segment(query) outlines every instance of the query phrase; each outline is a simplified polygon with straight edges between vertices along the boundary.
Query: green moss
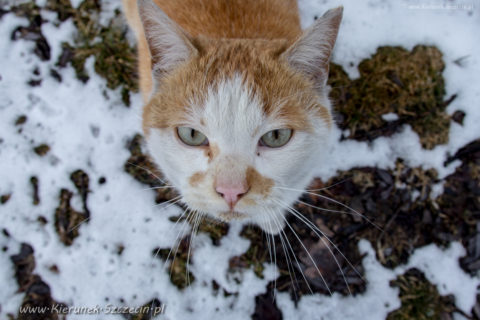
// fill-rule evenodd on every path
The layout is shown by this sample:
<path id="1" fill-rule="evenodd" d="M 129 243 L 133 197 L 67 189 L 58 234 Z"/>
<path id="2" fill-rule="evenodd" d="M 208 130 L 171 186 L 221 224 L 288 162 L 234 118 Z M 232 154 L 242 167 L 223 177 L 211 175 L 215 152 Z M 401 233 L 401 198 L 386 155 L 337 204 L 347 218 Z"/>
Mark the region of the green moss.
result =
<path id="1" fill-rule="evenodd" d="M 108 88 L 113 89 L 121 87 L 122 100 L 127 106 L 131 105 L 129 91 L 138 92 L 136 65 L 136 49 L 128 43 L 126 36 L 127 30 L 120 11 L 115 12 L 115 15 L 106 26 L 100 25 L 99 18 L 102 9 L 100 1 L 92 0 L 84 0 L 77 9 L 73 9 L 69 0 L 49 1 L 47 8 L 58 13 L 60 21 L 72 18 L 78 32 L 72 44 L 63 43 L 63 52 L 57 64 L 62 66 L 69 62 L 75 70 L 78 78 L 84 82 L 88 81 L 89 76 L 85 69 L 85 63 L 88 58 L 94 57 L 95 61 L 94 67 L 97 74 L 106 79 Z"/>
<path id="2" fill-rule="evenodd" d="M 400 47 L 380 47 L 372 57 L 361 62 L 359 68 L 360 78 L 351 81 L 340 66 L 332 64 L 331 69 L 329 83 L 332 87 L 331 96 L 341 117 L 341 128 L 350 130 L 349 138 L 364 140 L 370 140 L 382 135 L 388 135 L 396 132 L 401 125 L 410 124 L 419 135 L 423 147 L 430 149 L 436 145 L 446 143 L 448 139 L 450 117 L 444 112 L 447 104 L 444 102 L 445 88 L 442 72 L 444 68 L 441 52 L 435 47 L 418 45 L 410 52 Z M 393 122 L 386 122 L 381 116 L 388 113 L 394 113 L 398 115 L 399 119 Z"/>
<path id="3" fill-rule="evenodd" d="M 227 234 L 229 229 L 228 224 L 206 217 L 203 217 L 201 222 L 199 224 L 198 228 L 198 232 L 203 232 L 208 234 L 212 240 L 213 244 L 219 244 L 220 239 Z"/>
<path id="4" fill-rule="evenodd" d="M 401 307 L 388 315 L 387 320 L 405 320 L 413 319 L 417 320 L 440 319 L 445 319 L 452 318 L 451 314 L 455 309 L 454 303 L 452 298 L 440 296 L 435 286 L 428 282 L 422 273 L 416 269 L 412 269 L 392 282 L 392 286 L 400 288 L 400 293 Z"/>
<path id="5" fill-rule="evenodd" d="M 231 259 L 229 264 L 232 271 L 242 268 L 248 268 L 252 267 L 254 272 L 259 278 L 263 279 L 264 263 L 269 262 L 268 249 L 263 238 L 263 233 L 260 229 L 248 226 L 241 231 L 241 236 L 250 240 L 251 242 L 249 249 L 245 253 L 240 256 L 234 257 Z"/>

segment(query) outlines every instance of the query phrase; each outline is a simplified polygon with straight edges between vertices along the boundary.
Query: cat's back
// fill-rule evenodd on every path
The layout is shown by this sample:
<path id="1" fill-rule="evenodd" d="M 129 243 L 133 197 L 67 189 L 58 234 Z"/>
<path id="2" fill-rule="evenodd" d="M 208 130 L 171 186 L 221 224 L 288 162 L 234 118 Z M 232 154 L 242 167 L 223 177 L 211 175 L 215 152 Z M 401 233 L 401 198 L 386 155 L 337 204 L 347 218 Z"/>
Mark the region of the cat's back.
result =
<path id="1" fill-rule="evenodd" d="M 169 17 L 175 21 L 191 35 L 196 36 L 201 34 L 213 38 L 254 38 L 271 39 L 282 38 L 293 40 L 299 35 L 301 31 L 296 0 L 155 0 L 155 2 Z"/>

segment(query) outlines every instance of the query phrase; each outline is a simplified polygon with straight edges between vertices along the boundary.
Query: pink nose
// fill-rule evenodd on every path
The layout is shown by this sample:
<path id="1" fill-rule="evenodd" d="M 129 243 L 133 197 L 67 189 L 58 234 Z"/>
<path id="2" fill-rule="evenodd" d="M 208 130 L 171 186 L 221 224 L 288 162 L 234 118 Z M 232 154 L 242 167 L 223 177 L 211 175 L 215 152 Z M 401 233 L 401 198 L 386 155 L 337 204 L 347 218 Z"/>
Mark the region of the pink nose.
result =
<path id="1" fill-rule="evenodd" d="M 238 183 L 239 184 L 233 183 L 235 184 L 220 184 L 215 187 L 216 192 L 222 197 L 224 198 L 227 203 L 230 207 L 230 209 L 234 209 L 233 208 L 240 198 L 248 191 L 248 186 L 247 188 L 246 184 Z"/>

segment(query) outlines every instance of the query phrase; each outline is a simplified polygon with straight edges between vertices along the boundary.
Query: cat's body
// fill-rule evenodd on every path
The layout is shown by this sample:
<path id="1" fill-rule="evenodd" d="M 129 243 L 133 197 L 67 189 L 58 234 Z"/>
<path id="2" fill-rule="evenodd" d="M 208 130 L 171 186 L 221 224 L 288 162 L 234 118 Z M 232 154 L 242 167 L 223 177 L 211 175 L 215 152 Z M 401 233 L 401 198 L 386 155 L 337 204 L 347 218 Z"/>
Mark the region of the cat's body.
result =
<path id="1" fill-rule="evenodd" d="M 285 213 L 312 179 L 311 168 L 325 160 L 332 120 L 326 89 L 329 58 L 334 45 L 342 13 L 341 9 L 331 10 L 310 29 L 302 33 L 299 22 L 296 0 L 155 0 L 156 5 L 150 0 L 136 0 L 124 0 L 127 19 L 137 35 L 139 51 L 140 87 L 146 104 L 143 116 L 143 127 L 151 155 L 168 180 L 180 193 L 183 201 L 191 210 L 222 219 L 242 218 L 257 224 L 270 233 L 278 233 L 283 227 Z"/>

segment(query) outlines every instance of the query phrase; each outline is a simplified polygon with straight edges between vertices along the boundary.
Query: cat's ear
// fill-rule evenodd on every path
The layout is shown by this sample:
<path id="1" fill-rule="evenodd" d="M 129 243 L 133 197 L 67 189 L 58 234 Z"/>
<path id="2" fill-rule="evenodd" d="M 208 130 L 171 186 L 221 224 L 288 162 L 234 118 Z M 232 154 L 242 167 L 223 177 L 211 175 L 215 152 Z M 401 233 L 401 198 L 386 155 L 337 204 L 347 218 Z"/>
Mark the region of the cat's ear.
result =
<path id="1" fill-rule="evenodd" d="M 163 12 L 152 0 L 138 0 L 138 5 L 139 13 L 147 41 L 152 61 L 152 70 L 153 76 L 157 79 L 161 78 L 165 73 L 170 71 L 183 62 L 187 61 L 191 56 L 197 53 L 197 49 L 193 45 L 189 35 Z"/>
<path id="2" fill-rule="evenodd" d="M 334 47 L 343 13 L 343 7 L 339 7 L 328 11 L 312 25 L 309 29 L 305 30 L 298 40 L 282 54 L 287 60 L 291 67 L 301 72 L 314 81 L 316 87 L 320 89 L 324 88 L 328 77 L 330 56 Z"/>

